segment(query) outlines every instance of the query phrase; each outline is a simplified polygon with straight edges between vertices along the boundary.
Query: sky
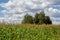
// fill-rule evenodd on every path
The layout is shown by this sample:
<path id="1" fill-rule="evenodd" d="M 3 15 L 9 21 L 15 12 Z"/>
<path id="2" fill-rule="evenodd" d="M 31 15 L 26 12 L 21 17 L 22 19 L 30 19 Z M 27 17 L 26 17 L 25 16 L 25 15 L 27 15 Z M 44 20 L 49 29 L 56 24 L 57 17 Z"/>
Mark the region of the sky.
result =
<path id="1" fill-rule="evenodd" d="M 44 10 L 46 16 L 49 16 L 52 21 L 53 24 L 60 24 L 60 0 L 0 0 L 0 22 L 13 23 L 21 23 L 23 19 L 25 14 L 28 13 L 30 15 L 34 16 L 35 14 L 36 13 L 41 11 Z"/>

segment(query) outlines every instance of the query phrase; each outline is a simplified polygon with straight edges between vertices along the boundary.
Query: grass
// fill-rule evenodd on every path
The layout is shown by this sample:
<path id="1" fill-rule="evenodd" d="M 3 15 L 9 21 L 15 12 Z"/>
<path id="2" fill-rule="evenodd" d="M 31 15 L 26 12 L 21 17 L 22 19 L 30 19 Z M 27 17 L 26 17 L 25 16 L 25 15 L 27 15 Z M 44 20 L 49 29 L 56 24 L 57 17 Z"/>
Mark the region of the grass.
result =
<path id="1" fill-rule="evenodd" d="M 33 24 L 34 25 L 30 24 L 20 24 L 22 25 L 16 24 L 17 25 L 13 24 L 14 25 L 10 24 L 0 24 L 0 40 L 60 40 L 60 25 L 43 25 L 45 24 L 41 25 L 37 25 Z"/>

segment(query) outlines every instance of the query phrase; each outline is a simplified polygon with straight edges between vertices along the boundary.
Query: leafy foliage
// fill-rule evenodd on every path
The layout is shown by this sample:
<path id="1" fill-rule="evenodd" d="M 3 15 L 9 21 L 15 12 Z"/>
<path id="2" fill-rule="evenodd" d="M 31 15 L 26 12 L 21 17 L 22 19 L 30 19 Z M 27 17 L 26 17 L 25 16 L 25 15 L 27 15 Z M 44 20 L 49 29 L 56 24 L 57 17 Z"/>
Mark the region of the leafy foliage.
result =
<path id="1" fill-rule="evenodd" d="M 52 24 L 52 21 L 51 21 L 49 16 L 46 16 L 45 19 L 45 24 Z"/>
<path id="2" fill-rule="evenodd" d="M 21 23 L 33 23 L 33 17 L 27 14 L 24 16 L 23 22 Z"/>
<path id="3" fill-rule="evenodd" d="M 42 12 L 38 13 L 37 12 L 34 18 L 31 16 L 27 14 L 28 15 L 25 15 L 22 23 L 28 23 L 33 24 L 31 23 L 35 24 L 33 23 L 38 24 L 52 24 L 52 21 L 51 21 L 49 16 L 45 16 L 45 14 L 42 10 Z"/>
<path id="4" fill-rule="evenodd" d="M 42 13 L 37 13 L 35 16 L 35 23 L 38 24 L 43 24 L 45 19 L 45 15 L 44 12 L 40 12 Z"/>

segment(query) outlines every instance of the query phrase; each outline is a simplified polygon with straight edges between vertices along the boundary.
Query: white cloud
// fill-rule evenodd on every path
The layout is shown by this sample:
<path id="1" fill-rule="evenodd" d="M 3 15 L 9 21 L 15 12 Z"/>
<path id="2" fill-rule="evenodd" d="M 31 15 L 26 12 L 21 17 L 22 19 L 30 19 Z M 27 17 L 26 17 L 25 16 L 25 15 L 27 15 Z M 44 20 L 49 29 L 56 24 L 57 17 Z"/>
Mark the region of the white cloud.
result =
<path id="1" fill-rule="evenodd" d="M 56 7 L 57 8 L 53 7 L 48 7 L 50 8 L 46 8 L 45 11 L 44 9 L 46 16 L 50 16 L 51 20 L 52 20 L 53 24 L 60 24 L 60 20 L 59 22 L 60 18 L 60 9 Z"/>
<path id="2" fill-rule="evenodd" d="M 50 15 L 48 16 L 52 17 L 52 14 L 57 13 L 59 12 L 60 14 L 60 10 L 52 8 L 53 7 L 49 7 L 56 4 L 56 5 L 60 5 L 57 3 L 60 2 L 59 0 L 55 1 L 56 0 L 10 0 L 6 3 L 4 3 L 0 4 L 0 6 L 6 8 L 6 10 L 2 10 L 1 13 L 2 13 L 6 16 L 4 17 L 3 18 L 8 21 L 11 20 L 20 20 L 21 23 L 21 19 L 22 20 L 24 15 L 27 13 L 28 13 L 33 16 L 35 14 L 33 13 L 39 12 L 43 9 L 45 9 L 45 11 L 46 15 Z M 48 7 L 50 8 L 47 8 Z M 13 15 L 10 15 L 11 14 Z"/>

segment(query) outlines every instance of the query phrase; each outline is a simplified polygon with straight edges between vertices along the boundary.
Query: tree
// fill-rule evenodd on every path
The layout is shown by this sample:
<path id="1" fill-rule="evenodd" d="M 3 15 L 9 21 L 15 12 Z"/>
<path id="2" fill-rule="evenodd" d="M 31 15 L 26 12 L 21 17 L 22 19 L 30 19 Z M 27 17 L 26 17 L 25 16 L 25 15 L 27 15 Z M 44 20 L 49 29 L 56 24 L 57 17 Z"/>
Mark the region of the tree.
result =
<path id="1" fill-rule="evenodd" d="M 39 14 L 37 12 L 34 18 L 34 23 L 37 24 L 39 23 L 39 17 L 38 19 Z"/>
<path id="2" fill-rule="evenodd" d="M 36 24 L 43 24 L 44 22 L 45 16 L 44 12 L 39 12 L 41 13 L 36 13 L 35 18 L 34 19 Z"/>
<path id="3" fill-rule="evenodd" d="M 52 21 L 51 21 L 49 16 L 45 16 L 45 24 L 52 24 Z"/>
<path id="4" fill-rule="evenodd" d="M 22 22 L 23 23 L 28 23 L 32 24 L 33 22 L 33 17 L 27 14 L 24 16 L 24 18 Z"/>
<path id="5" fill-rule="evenodd" d="M 34 18 L 30 15 L 27 14 L 25 15 L 23 20 L 22 23 L 26 23 L 33 24 L 31 23 L 40 24 L 52 24 L 52 21 L 51 21 L 49 16 L 45 16 L 45 14 L 42 10 L 42 12 L 38 13 L 37 12 Z"/>

